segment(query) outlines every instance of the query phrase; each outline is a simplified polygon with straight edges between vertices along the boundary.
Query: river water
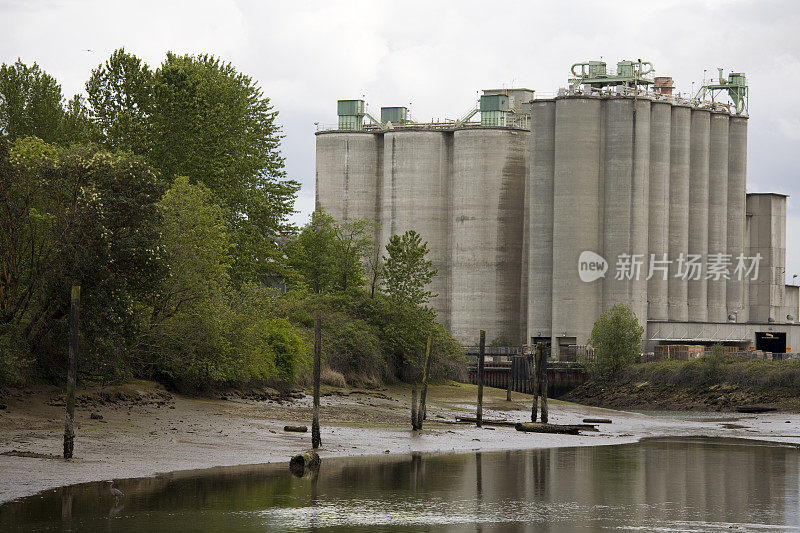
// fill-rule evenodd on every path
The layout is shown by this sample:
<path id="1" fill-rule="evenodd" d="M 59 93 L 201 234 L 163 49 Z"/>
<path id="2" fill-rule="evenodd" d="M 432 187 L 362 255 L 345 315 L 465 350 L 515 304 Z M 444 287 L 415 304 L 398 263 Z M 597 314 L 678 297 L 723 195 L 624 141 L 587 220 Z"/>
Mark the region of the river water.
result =
<path id="1" fill-rule="evenodd" d="M 285 464 L 224 468 L 174 473 L 153 478 L 122 480 L 114 484 L 127 495 L 116 503 L 104 482 L 58 489 L 0 506 L 0 531 L 157 531 L 176 532 L 403 531 L 564 532 L 607 531 L 800 531 L 800 452 L 796 447 L 742 440 L 693 438 L 689 439 L 654 439 L 626 445 L 447 455 L 390 456 L 324 459 L 317 477 L 293 478 Z"/>

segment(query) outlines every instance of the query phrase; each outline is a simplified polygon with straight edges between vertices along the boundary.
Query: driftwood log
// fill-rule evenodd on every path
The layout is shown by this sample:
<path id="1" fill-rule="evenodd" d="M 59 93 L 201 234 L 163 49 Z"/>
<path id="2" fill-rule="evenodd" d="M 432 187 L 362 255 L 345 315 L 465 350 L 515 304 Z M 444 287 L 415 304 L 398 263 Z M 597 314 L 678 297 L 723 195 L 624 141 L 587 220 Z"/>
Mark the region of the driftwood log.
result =
<path id="1" fill-rule="evenodd" d="M 611 424 L 612 420 L 611 419 L 603 418 L 584 418 L 583 421 L 584 423 L 595 424 Z"/>
<path id="2" fill-rule="evenodd" d="M 554 434 L 561 434 L 578 435 L 580 431 L 597 431 L 597 429 L 590 425 L 580 424 L 582 425 L 562 425 L 542 423 L 538 423 L 534 422 L 530 423 L 524 422 L 526 423 L 517 423 L 515 427 L 517 431 Z"/>
<path id="3" fill-rule="evenodd" d="M 516 423 L 512 421 L 503 420 L 497 419 L 482 419 L 482 424 L 489 426 L 495 426 L 514 427 Z M 476 423 L 476 418 L 474 417 L 457 416 L 456 419 L 457 422 L 466 423 Z"/>
<path id="4" fill-rule="evenodd" d="M 755 413 L 762 413 L 776 411 L 778 408 L 763 406 L 754 405 L 750 406 L 741 406 L 736 409 L 737 412 L 754 414 Z"/>
<path id="5" fill-rule="evenodd" d="M 308 430 L 307 426 L 294 426 L 286 425 L 288 426 L 284 426 L 284 431 L 289 432 L 302 432 L 304 433 L 308 431 Z"/>
<path id="6" fill-rule="evenodd" d="M 302 477 L 307 474 L 318 470 L 321 463 L 321 459 L 317 453 L 312 451 L 296 455 L 291 458 L 289 466 L 291 473 L 297 477 Z"/>

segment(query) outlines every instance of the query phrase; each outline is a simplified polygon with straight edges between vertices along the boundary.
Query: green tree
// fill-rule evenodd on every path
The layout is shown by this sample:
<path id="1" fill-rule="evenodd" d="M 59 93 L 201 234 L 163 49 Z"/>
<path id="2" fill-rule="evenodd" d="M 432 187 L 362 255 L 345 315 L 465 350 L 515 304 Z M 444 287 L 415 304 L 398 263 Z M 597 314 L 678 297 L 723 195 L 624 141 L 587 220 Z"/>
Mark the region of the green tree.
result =
<path id="1" fill-rule="evenodd" d="M 337 282 L 337 243 L 335 223 L 334 219 L 321 210 L 313 211 L 311 220 L 300 232 L 297 237 L 293 239 L 286 245 L 287 263 L 290 270 L 288 274 L 291 283 L 296 286 L 305 285 L 311 292 L 318 294 L 331 291 Z"/>
<path id="2" fill-rule="evenodd" d="M 63 117 L 58 132 L 58 137 L 62 142 L 69 143 L 88 143 L 100 141 L 101 136 L 100 132 L 92 118 L 91 113 L 84 98 L 80 95 L 76 95 L 67 102 Z"/>
<path id="3" fill-rule="evenodd" d="M 93 70 L 85 86 L 94 120 L 102 136 L 103 145 L 111 149 L 129 150 L 140 155 L 147 155 L 152 148 L 148 135 L 151 128 L 154 96 L 153 91 L 154 77 L 147 65 L 134 55 L 126 53 L 123 47 L 114 51 L 108 60 Z"/>
<path id="4" fill-rule="evenodd" d="M 147 300 L 161 275 L 158 243 L 159 239 L 156 203 L 162 193 L 154 172 L 143 160 L 130 154 L 112 154 L 89 146 L 61 147 L 46 144 L 37 138 L 24 138 L 16 142 L 11 150 L 0 150 L 0 321 L 13 329 L 15 338 L 24 340 L 36 358 L 39 369 L 46 373 L 58 370 L 66 341 L 66 319 L 69 308 L 69 287 L 77 283 L 83 287 L 82 310 L 82 335 L 86 342 L 82 372 L 105 377 L 129 373 L 125 356 L 137 335 L 139 322 L 136 301 Z"/>
<path id="5" fill-rule="evenodd" d="M 338 280 L 338 288 L 343 291 L 347 291 L 351 289 L 362 289 L 366 282 L 364 274 L 365 266 L 363 262 L 369 255 L 370 251 L 373 247 L 373 238 L 369 231 L 372 227 L 367 220 L 346 220 L 335 225 L 336 244 L 335 249 L 335 263 Z"/>
<path id="6" fill-rule="evenodd" d="M 59 140 L 59 130 L 64 114 L 62 105 L 63 97 L 60 86 L 55 79 L 42 70 L 36 63 L 29 67 L 19 59 L 12 65 L 3 63 L 0 67 L 0 132 L 13 140 L 29 136 L 35 136 L 47 142 L 55 142 Z"/>
<path id="7" fill-rule="evenodd" d="M 416 306 L 425 306 L 430 300 L 437 295 L 425 289 L 438 271 L 432 268 L 432 262 L 426 259 L 428 248 L 427 242 L 423 242 L 421 236 L 413 230 L 408 230 L 402 235 L 393 235 L 386 246 L 387 254 L 384 258 L 383 276 L 385 291 L 394 299 L 410 303 Z"/>
<path id="8" fill-rule="evenodd" d="M 238 71 L 230 64 L 208 55 L 189 56 L 170 53 L 155 73 L 151 159 L 168 179 L 180 175 L 188 176 L 192 183 L 204 183 L 227 208 L 235 247 L 233 276 L 236 283 L 248 280 L 267 281 L 282 256 L 275 238 L 289 229 L 287 218 L 292 212 L 294 199 L 300 184 L 285 177 L 284 160 L 279 151 L 280 129 L 276 122 L 277 113 L 254 81 Z"/>
<path id="9" fill-rule="evenodd" d="M 295 282 L 304 283 L 313 293 L 317 293 L 362 289 L 366 283 L 362 259 L 372 243 L 372 239 L 367 233 L 368 224 L 363 220 L 338 222 L 321 210 L 317 210 L 312 215 L 311 221 L 301 231 L 298 236 L 290 241 L 286 247 L 287 261 L 295 276 Z"/>
<path id="10" fill-rule="evenodd" d="M 293 380 L 297 366 L 308 353 L 307 344 L 289 322 L 273 315 L 274 295 L 252 284 L 245 285 L 238 291 L 230 286 L 231 245 L 225 212 L 205 186 L 190 184 L 188 178 L 179 176 L 159 204 L 163 222 L 163 240 L 169 275 L 163 280 L 162 304 L 155 309 L 148 341 L 161 373 L 177 384 L 193 388 L 202 388 L 218 384 L 275 378 L 286 381 Z"/>
<path id="11" fill-rule="evenodd" d="M 587 368 L 591 374 L 600 379 L 606 380 L 612 378 L 622 370 L 635 362 L 642 349 L 642 337 L 644 330 L 631 308 L 618 302 L 609 310 L 601 314 L 595 323 L 588 342 L 594 349 L 594 360 L 586 361 Z"/>

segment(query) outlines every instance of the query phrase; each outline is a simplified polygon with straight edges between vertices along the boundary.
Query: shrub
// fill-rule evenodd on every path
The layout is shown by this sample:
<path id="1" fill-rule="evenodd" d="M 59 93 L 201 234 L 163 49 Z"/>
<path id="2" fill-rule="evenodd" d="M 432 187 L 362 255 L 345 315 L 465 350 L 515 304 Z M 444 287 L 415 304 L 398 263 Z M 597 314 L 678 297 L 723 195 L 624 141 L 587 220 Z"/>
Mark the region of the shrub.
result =
<path id="1" fill-rule="evenodd" d="M 616 376 L 627 367 L 635 363 L 638 356 L 641 352 L 641 340 L 644 330 L 630 307 L 623 304 L 616 304 L 609 311 L 602 313 L 595 323 L 588 342 L 594 349 L 595 359 L 584 361 L 590 374 L 601 380 L 607 380 Z"/>

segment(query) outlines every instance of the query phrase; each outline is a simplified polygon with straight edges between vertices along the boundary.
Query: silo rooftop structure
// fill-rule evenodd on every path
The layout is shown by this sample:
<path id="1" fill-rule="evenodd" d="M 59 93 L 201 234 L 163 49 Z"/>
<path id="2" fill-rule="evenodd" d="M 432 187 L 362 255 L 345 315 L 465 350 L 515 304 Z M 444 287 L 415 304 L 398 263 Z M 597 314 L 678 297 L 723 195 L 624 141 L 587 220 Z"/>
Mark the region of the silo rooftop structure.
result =
<path id="1" fill-rule="evenodd" d="M 391 235 L 414 229 L 428 242 L 432 261 L 439 272 L 429 288 L 438 295 L 431 303 L 442 323 L 464 344 L 473 345 L 481 328 L 495 344 L 519 345 L 542 341 L 551 343 L 554 358 L 569 359 L 587 343 L 597 316 L 619 302 L 630 306 L 645 329 L 642 350 L 651 351 L 657 344 L 730 344 L 742 349 L 800 349 L 797 288 L 785 286 L 785 196 L 746 194 L 748 91 L 745 74 L 735 72 L 710 80 L 695 94 L 678 93 L 670 76 L 655 77 L 652 63 L 640 59 L 619 61 L 613 69 L 600 60 L 572 64 L 568 86 L 549 97 L 538 96 L 531 88 L 487 89 L 459 119 L 431 122 L 416 122 L 405 106 L 381 107 L 380 121 L 371 116 L 363 100 L 338 101 L 338 127 L 317 131 L 317 205 L 337 219 L 369 219 L 377 222 L 375 244 L 383 248 Z"/>

